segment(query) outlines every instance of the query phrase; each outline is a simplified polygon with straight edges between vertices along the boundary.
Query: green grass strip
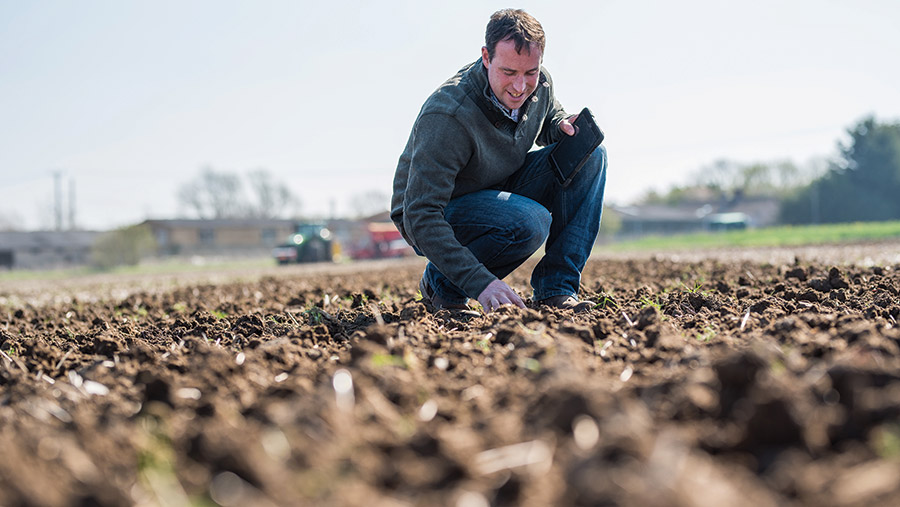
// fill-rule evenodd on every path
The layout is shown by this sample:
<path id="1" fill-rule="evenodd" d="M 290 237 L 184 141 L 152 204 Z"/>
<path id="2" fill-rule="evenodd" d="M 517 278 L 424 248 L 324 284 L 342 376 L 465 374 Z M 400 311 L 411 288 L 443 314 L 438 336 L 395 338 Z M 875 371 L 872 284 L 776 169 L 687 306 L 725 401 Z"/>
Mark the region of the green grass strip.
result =
<path id="1" fill-rule="evenodd" d="M 716 232 L 708 232 L 662 236 L 651 236 L 597 246 L 597 250 L 615 252 L 649 250 L 671 250 L 704 248 L 751 247 L 767 247 L 849 243 L 883 240 L 900 238 L 900 221 L 888 221 L 884 222 L 863 222 L 802 226 L 785 226 Z"/>

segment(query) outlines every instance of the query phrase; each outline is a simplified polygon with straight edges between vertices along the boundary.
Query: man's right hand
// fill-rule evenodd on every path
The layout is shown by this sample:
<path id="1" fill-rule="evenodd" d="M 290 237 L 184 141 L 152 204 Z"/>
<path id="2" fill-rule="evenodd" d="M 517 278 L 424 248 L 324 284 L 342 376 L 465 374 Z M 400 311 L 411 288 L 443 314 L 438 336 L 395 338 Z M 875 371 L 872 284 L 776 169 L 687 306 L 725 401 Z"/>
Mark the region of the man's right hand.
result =
<path id="1" fill-rule="evenodd" d="M 559 127 L 564 133 L 570 136 L 574 136 L 578 131 L 574 125 L 579 115 L 575 114 L 568 117 L 560 122 Z"/>
<path id="2" fill-rule="evenodd" d="M 477 298 L 479 302 L 486 312 L 491 312 L 505 304 L 513 304 L 521 308 L 525 308 L 524 302 L 514 290 L 507 284 L 501 280 L 497 279 L 488 285 Z"/>

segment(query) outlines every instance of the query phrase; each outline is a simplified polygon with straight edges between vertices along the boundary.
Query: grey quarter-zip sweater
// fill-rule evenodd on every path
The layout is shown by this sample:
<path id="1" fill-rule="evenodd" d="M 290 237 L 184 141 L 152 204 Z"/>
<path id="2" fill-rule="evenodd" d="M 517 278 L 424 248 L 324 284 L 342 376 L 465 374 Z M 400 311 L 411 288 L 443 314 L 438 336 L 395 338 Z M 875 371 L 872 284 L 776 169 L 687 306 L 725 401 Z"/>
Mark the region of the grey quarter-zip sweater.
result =
<path id="1" fill-rule="evenodd" d="M 503 115 L 490 99 L 490 89 L 486 71 L 480 59 L 465 67 L 444 83 L 426 100 L 415 122 L 395 173 L 391 206 L 391 218 L 406 240 L 435 265 L 438 270 L 470 297 L 475 298 L 496 278 L 476 257 L 455 238 L 453 230 L 444 217 L 444 209 L 450 199 L 480 190 L 498 188 L 510 176 L 524 165 L 526 155 L 534 145 L 544 146 L 560 140 L 559 122 L 569 116 L 555 98 L 551 78 L 545 69 L 541 68 L 538 86 L 519 110 L 519 121 L 515 122 Z"/>

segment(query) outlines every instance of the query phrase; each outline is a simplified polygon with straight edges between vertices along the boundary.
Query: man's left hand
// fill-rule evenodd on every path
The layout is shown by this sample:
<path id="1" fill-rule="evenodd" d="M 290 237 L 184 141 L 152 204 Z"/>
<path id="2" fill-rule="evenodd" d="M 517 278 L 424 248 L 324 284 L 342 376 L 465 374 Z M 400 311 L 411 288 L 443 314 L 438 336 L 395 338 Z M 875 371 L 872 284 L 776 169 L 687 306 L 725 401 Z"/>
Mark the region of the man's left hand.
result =
<path id="1" fill-rule="evenodd" d="M 477 299 L 486 312 L 491 312 L 503 305 L 510 304 L 517 306 L 521 308 L 525 308 L 525 304 L 515 291 L 507 284 L 498 279 L 491 282 L 482 292 Z"/>
<path id="2" fill-rule="evenodd" d="M 569 117 L 565 119 L 560 122 L 559 127 L 563 132 L 570 136 L 574 136 L 576 132 L 576 129 L 573 124 L 574 124 L 578 117 L 578 114 Z"/>

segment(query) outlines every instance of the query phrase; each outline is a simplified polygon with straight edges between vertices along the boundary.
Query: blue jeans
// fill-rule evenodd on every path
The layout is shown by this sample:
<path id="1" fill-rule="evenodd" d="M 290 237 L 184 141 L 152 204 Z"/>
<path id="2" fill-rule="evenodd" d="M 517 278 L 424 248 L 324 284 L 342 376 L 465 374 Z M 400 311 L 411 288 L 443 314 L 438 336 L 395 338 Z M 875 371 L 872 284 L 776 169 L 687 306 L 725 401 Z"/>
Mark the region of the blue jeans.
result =
<path id="1" fill-rule="evenodd" d="M 450 200 L 444 211 L 445 218 L 454 230 L 456 239 L 496 276 L 502 279 L 522 264 L 546 241 L 545 254 L 532 272 L 531 282 L 535 302 L 557 295 L 576 295 L 579 289 L 581 274 L 598 234 L 602 212 L 607 164 L 606 149 L 602 146 L 598 147 L 568 186 L 562 189 L 548 162 L 551 146 L 527 153 L 525 164 L 497 188 L 470 193 Z M 429 261 L 423 276 L 426 282 L 436 294 L 451 303 L 465 303 L 469 297 L 477 298 L 478 294 L 466 294 L 448 279 Z"/>

